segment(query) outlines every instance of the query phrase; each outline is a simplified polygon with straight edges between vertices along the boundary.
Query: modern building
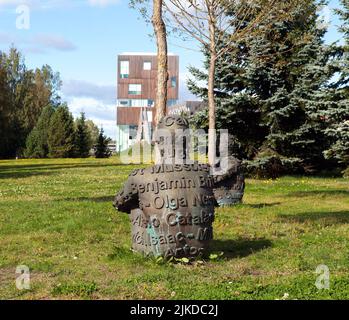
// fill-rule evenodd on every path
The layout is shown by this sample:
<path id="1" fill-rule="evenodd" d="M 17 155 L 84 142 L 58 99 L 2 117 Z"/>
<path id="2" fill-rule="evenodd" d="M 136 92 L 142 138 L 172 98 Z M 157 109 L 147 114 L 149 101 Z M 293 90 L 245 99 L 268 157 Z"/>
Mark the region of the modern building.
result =
<path id="1" fill-rule="evenodd" d="M 172 115 L 178 115 L 185 114 L 190 116 L 194 114 L 199 111 L 203 110 L 207 105 L 205 102 L 199 101 L 184 101 L 186 102 L 177 103 L 179 104 L 169 106 L 167 110 L 167 114 Z"/>
<path id="2" fill-rule="evenodd" d="M 118 56 L 117 107 L 117 151 L 120 152 L 126 150 L 134 143 L 141 140 L 150 141 L 153 128 L 153 120 L 155 116 L 155 108 L 157 77 L 157 57 L 155 53 L 124 53 Z M 169 71 L 168 92 L 168 107 L 173 106 L 178 104 L 179 84 L 179 57 L 169 53 L 168 60 Z"/>
<path id="3" fill-rule="evenodd" d="M 112 141 L 108 143 L 108 147 L 112 154 L 116 154 L 117 152 L 117 146 L 115 142 L 116 141 Z"/>

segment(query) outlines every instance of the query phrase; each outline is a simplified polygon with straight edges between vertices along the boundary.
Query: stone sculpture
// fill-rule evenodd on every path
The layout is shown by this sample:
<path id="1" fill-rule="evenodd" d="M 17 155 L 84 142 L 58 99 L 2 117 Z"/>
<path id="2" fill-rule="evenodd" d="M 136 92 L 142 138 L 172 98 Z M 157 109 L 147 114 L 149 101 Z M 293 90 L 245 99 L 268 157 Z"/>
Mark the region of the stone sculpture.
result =
<path id="1" fill-rule="evenodd" d="M 241 161 L 231 156 L 228 159 L 228 169 L 224 175 L 218 175 L 214 176 L 214 194 L 218 205 L 222 207 L 227 206 L 231 206 L 242 202 L 242 199 L 244 195 L 245 183 L 245 179 L 242 170 Z M 218 161 L 217 166 L 220 165 Z"/>
<path id="2" fill-rule="evenodd" d="M 188 122 L 180 116 L 167 116 L 160 121 L 157 129 L 166 130 L 171 133 L 169 137 L 158 137 L 156 141 L 158 145 L 161 156 L 157 164 L 148 168 L 133 171 L 129 177 L 124 187 L 116 196 L 114 205 L 119 211 L 130 213 L 132 228 L 132 244 L 133 249 L 146 255 L 163 256 L 167 258 L 196 257 L 205 253 L 213 236 L 212 224 L 214 220 L 214 208 L 216 203 L 213 192 L 214 180 L 210 175 L 210 165 L 197 163 L 187 164 L 179 164 L 175 162 L 179 155 L 174 152 L 173 144 L 169 143 L 168 138 L 175 139 L 175 129 L 188 129 Z M 181 158 L 186 158 L 185 146 Z"/>
<path id="3" fill-rule="evenodd" d="M 244 180 L 239 170 L 240 164 L 235 158 L 229 158 L 227 174 L 219 176 L 211 176 L 209 165 L 196 162 L 187 163 L 188 145 L 182 135 L 178 135 L 178 130 L 187 130 L 189 125 L 187 120 L 177 115 L 171 115 L 163 118 L 159 123 L 155 140 L 158 150 L 157 163 L 153 166 L 143 169 L 134 170 L 130 175 L 122 190 L 117 194 L 113 206 L 119 211 L 130 214 L 132 234 L 132 250 L 148 255 L 161 256 L 168 258 L 196 257 L 206 253 L 213 236 L 214 207 L 218 205 L 229 205 L 241 200 L 244 188 Z"/>

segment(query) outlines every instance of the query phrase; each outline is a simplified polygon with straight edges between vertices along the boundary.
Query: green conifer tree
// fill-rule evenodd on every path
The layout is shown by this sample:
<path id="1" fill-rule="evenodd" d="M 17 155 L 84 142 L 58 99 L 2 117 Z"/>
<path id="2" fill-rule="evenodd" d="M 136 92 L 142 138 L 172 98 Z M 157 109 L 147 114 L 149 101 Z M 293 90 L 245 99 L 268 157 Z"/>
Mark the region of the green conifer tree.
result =
<path id="1" fill-rule="evenodd" d="M 332 143 L 330 147 L 324 152 L 325 156 L 330 159 L 334 159 L 338 161 L 340 165 L 349 167 L 349 0 L 341 0 L 342 8 L 337 10 L 337 12 L 343 22 L 342 26 L 340 27 L 340 31 L 343 35 L 344 43 L 340 50 L 342 54 L 339 61 L 339 65 L 340 77 L 334 89 L 333 99 L 336 103 L 331 103 L 323 116 L 329 124 L 329 127 L 326 132 Z"/>
<path id="2" fill-rule="evenodd" d="M 58 107 L 56 111 L 53 115 L 50 121 L 48 132 L 49 157 L 56 158 L 66 158 L 74 156 L 75 143 L 75 137 L 74 122 L 73 117 L 68 108 L 67 105 L 63 105 Z"/>
<path id="3" fill-rule="evenodd" d="M 75 144 L 75 155 L 76 157 L 85 158 L 89 156 L 89 152 L 91 148 L 91 139 L 88 127 L 86 123 L 86 121 L 85 114 L 82 112 L 80 117 L 76 120 Z"/>
<path id="4" fill-rule="evenodd" d="M 104 135 L 104 131 L 103 128 L 101 128 L 97 143 L 94 149 L 96 158 L 108 158 L 111 156 L 111 152 L 109 148 L 108 149 L 108 145 L 111 140 L 112 139 L 108 138 Z"/>
<path id="5" fill-rule="evenodd" d="M 55 111 L 54 107 L 50 106 L 45 107 L 42 112 L 35 127 L 28 136 L 26 144 L 25 156 L 31 158 L 47 158 L 49 153 L 48 137 L 49 135 L 49 125 L 52 117 Z"/>
<path id="6" fill-rule="evenodd" d="M 342 25 L 340 26 L 339 31 L 343 34 L 344 42 L 342 49 L 343 51 L 343 55 L 341 61 L 341 75 L 338 84 L 339 86 L 343 86 L 346 96 L 349 96 L 349 39 L 349 0 L 340 0 L 342 7 L 336 11 L 342 21 Z"/>
<path id="7" fill-rule="evenodd" d="M 233 138 L 233 152 L 239 157 L 249 160 L 252 167 L 290 168 L 296 164 L 302 164 L 303 168 L 311 169 L 327 165 L 323 156 L 328 140 L 325 134 L 326 124 L 321 115 L 326 107 L 326 99 L 329 100 L 327 85 L 335 71 L 330 62 L 336 51 L 334 46 L 326 46 L 323 39 L 327 29 L 319 23 L 318 6 L 325 1 L 305 0 L 295 7 L 287 18 L 271 27 L 269 21 L 261 22 L 258 27 L 261 31 L 259 35 L 237 44 L 232 55 L 226 55 L 219 60 L 216 74 L 217 84 L 215 93 L 218 104 L 217 112 L 218 128 L 228 128 Z M 198 80 L 207 80 L 207 75 L 199 70 L 191 68 L 191 72 L 196 81 L 189 81 L 189 87 L 192 92 L 206 99 L 206 90 L 197 86 Z M 205 124 L 206 118 L 205 110 L 194 117 L 196 125 Z M 279 162 L 283 165 L 268 165 L 268 162 L 274 163 Z M 240 23 L 244 23 L 244 17 L 240 17 Z"/>

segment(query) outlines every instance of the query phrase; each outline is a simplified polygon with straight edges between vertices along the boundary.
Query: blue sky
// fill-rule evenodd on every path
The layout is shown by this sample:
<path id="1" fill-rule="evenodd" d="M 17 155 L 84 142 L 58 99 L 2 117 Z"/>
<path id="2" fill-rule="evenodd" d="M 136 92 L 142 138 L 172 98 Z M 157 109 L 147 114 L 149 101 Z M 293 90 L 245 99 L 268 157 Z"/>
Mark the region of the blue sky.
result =
<path id="1" fill-rule="evenodd" d="M 116 91 L 116 57 L 118 53 L 127 51 L 156 52 L 155 41 L 149 36 L 151 29 L 141 18 L 137 11 L 129 8 L 127 0 L 0 0 L 0 50 L 7 51 L 12 43 L 24 53 L 27 65 L 32 68 L 48 64 L 56 71 L 60 72 L 63 81 L 62 96 L 68 104 L 75 117 L 82 111 L 99 126 L 103 126 L 107 134 L 111 137 L 115 137 L 115 113 Z M 200 67 L 202 63 L 202 57 L 195 42 L 185 43 L 180 43 L 170 36 L 168 50 L 180 56 L 180 99 L 185 100 L 193 98 L 185 87 L 185 80 L 188 75 L 187 66 L 192 65 Z M 325 18 L 332 23 L 326 38 L 328 42 L 339 40 L 340 36 L 335 28 L 339 23 L 338 18 L 331 13 L 331 8 L 338 6 L 338 0 L 331 0 L 328 8 L 323 10 Z M 16 22 L 19 15 L 15 12 L 19 5 L 28 5 L 30 12 L 30 29 L 16 29 Z M 194 48 L 188 51 L 182 47 Z"/>

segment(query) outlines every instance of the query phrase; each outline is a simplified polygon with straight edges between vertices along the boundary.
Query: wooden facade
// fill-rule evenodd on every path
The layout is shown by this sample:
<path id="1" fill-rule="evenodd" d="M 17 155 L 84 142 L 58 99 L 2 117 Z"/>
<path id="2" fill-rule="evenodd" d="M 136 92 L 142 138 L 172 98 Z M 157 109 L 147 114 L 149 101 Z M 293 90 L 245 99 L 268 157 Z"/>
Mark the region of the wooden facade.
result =
<path id="1" fill-rule="evenodd" d="M 118 78 L 117 93 L 117 98 L 120 100 L 129 100 L 133 99 L 138 100 L 149 100 L 156 101 L 157 73 L 157 59 L 156 55 L 128 54 L 118 55 L 118 70 L 117 74 Z M 178 100 L 179 90 L 179 56 L 169 55 L 168 60 L 169 70 L 168 93 L 168 100 Z M 138 125 L 141 106 L 126 107 L 122 106 L 117 108 L 117 125 Z M 129 61 L 129 73 L 127 78 L 121 78 L 120 72 L 121 70 L 121 61 Z M 129 94 L 129 84 L 142 85 L 141 95 Z M 151 62 L 151 70 L 144 70 L 144 62 Z M 172 79 L 175 79 L 176 86 L 172 86 Z M 149 111 L 153 111 L 153 115 L 155 115 L 154 107 L 149 109 Z"/>
<path id="2" fill-rule="evenodd" d="M 139 124 L 140 114 L 142 109 L 144 109 L 145 108 L 137 107 L 118 107 L 117 110 L 117 124 L 120 125 L 137 125 Z M 154 119 L 155 115 L 155 109 L 153 108 L 146 108 L 147 112 L 152 112 L 152 119 Z"/>

